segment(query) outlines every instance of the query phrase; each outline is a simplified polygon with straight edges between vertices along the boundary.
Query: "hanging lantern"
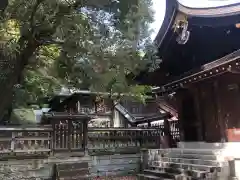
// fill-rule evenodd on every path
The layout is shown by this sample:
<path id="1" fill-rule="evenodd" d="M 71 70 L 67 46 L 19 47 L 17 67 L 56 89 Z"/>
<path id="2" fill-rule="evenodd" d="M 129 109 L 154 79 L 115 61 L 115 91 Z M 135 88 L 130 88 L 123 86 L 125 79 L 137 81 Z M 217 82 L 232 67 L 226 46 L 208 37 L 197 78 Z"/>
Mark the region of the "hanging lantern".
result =
<path id="1" fill-rule="evenodd" d="M 236 23 L 238 24 L 235 24 L 236 28 L 240 28 L 240 23 Z"/>

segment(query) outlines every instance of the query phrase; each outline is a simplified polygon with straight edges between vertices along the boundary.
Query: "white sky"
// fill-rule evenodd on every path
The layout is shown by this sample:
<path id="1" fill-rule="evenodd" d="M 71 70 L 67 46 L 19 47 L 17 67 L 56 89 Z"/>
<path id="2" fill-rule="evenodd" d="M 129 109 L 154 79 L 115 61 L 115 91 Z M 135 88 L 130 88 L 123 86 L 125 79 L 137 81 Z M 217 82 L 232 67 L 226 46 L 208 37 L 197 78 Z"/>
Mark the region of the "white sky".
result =
<path id="1" fill-rule="evenodd" d="M 154 31 L 151 36 L 151 39 L 154 40 L 160 28 L 163 21 L 165 15 L 166 1 L 167 0 L 153 0 L 153 8 L 155 12 L 154 19 L 154 23 L 152 23 L 151 28 Z"/>
<path id="2" fill-rule="evenodd" d="M 240 3 L 240 0 L 178 0 L 182 5 L 193 8 L 197 8 L 214 7 L 223 6 L 238 3 Z M 166 6 L 166 0 L 153 0 L 153 6 L 155 13 L 155 18 L 154 16 L 155 21 L 151 26 L 151 27 L 154 31 L 151 36 L 152 40 L 154 40 L 160 28 L 164 18 Z"/>

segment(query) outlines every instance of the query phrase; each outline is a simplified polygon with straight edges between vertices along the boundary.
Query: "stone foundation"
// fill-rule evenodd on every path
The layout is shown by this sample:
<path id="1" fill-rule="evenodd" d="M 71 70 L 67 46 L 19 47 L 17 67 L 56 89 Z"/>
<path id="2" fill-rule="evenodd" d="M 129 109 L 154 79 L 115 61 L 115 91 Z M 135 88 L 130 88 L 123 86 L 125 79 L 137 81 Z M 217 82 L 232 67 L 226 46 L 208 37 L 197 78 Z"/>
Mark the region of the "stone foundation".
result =
<path id="1" fill-rule="evenodd" d="M 91 156 L 77 157 L 67 157 L 67 155 L 62 154 L 62 155 L 51 157 L 44 159 L 36 159 L 20 160 L 16 160 L 2 161 L 0 165 L 0 180 L 20 180 L 31 179 L 35 180 L 37 179 L 41 180 L 50 179 L 53 174 L 53 168 L 54 164 L 59 163 L 88 162 L 90 168 L 89 170 L 91 175 L 96 177 L 107 176 L 126 176 L 127 174 L 134 173 L 139 171 L 140 154 L 118 155 Z"/>

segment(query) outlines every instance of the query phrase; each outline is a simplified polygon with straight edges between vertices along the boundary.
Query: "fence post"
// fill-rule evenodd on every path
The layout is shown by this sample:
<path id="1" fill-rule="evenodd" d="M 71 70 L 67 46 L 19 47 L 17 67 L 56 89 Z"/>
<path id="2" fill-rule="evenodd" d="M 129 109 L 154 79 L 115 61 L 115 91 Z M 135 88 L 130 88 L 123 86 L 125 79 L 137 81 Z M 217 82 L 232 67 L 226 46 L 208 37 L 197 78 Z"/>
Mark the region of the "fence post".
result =
<path id="1" fill-rule="evenodd" d="M 231 180 L 237 180 L 235 166 L 235 159 L 232 159 L 228 161 L 229 163 L 230 177 Z"/>
<path id="2" fill-rule="evenodd" d="M 68 131 L 66 132 L 68 132 L 66 140 L 67 138 L 68 140 L 68 144 L 67 142 L 68 150 L 70 152 L 72 148 L 72 144 L 71 135 L 72 131 L 76 130 L 73 128 L 73 124 L 71 119 L 69 117 L 67 120 L 68 125 L 67 123 L 68 127 Z M 63 134 L 66 135 L 66 133 Z M 65 128 L 64 131 L 66 130 Z"/>
<path id="3" fill-rule="evenodd" d="M 87 144 L 88 146 L 88 120 L 84 121 L 83 122 L 83 144 L 84 154 L 87 155 L 88 153 Z"/>
<path id="4" fill-rule="evenodd" d="M 56 131 L 55 127 L 55 123 L 52 119 L 51 126 L 52 124 L 52 130 L 50 134 L 51 138 L 50 142 L 51 140 L 50 145 L 51 143 L 51 152 L 53 156 L 55 152 L 54 153 L 55 149 L 55 144 L 56 140 L 55 137 Z"/>
<path id="5" fill-rule="evenodd" d="M 13 131 L 12 133 L 11 142 L 11 152 L 14 153 L 15 147 L 16 138 L 15 140 L 16 137 L 16 134 L 15 133 L 17 132 Z"/>
<path id="6" fill-rule="evenodd" d="M 142 149 L 141 152 L 140 156 L 141 154 L 140 167 L 140 172 L 144 172 L 142 171 L 147 168 L 148 162 L 148 150 L 147 149 Z"/>

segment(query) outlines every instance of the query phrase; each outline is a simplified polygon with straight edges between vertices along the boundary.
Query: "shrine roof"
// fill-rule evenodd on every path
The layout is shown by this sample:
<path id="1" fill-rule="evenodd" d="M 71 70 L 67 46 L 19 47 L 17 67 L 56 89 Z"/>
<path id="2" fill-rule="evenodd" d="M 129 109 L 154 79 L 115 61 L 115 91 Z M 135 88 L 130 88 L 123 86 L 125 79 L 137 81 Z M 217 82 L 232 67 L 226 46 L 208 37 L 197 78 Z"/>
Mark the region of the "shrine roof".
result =
<path id="1" fill-rule="evenodd" d="M 232 5 L 214 8 L 189 8 L 182 5 L 173 0 L 169 0 L 166 8 L 166 15 L 162 26 L 157 36 L 155 41 L 158 47 L 158 54 L 162 62 L 154 72 L 150 72 L 147 70 L 140 73 L 140 75 L 135 79 L 142 84 L 147 84 L 162 87 L 189 76 L 202 71 L 204 67 L 210 66 L 212 62 L 221 64 L 229 60 L 232 53 L 240 49 L 240 42 L 237 37 L 240 37 L 240 30 L 238 24 L 240 21 L 240 3 Z M 180 22 L 187 25 L 187 31 L 189 31 L 189 38 L 184 42 L 179 43 L 178 39 L 182 31 L 179 30 Z"/>
<path id="2" fill-rule="evenodd" d="M 98 93 L 82 93 L 84 94 L 79 93 L 75 93 L 71 95 L 66 97 L 63 101 L 59 101 L 55 103 L 53 107 L 49 110 L 49 112 L 45 114 L 45 117 L 49 119 L 60 119 L 79 120 L 92 119 L 97 118 L 103 116 L 103 117 L 110 116 L 112 112 L 108 111 L 102 113 L 100 112 L 96 112 L 82 113 L 69 113 L 63 112 L 65 108 L 65 107 L 70 105 L 70 103 L 76 104 L 78 100 L 79 102 L 80 100 L 81 106 L 83 102 L 78 98 L 84 95 L 88 98 L 84 100 L 86 100 L 94 102 L 95 98 Z M 154 108 L 152 105 L 151 111 L 144 112 L 144 114 L 138 113 L 139 114 L 134 114 L 128 110 L 131 107 L 121 101 L 120 105 L 124 108 L 124 112 L 123 112 L 118 109 L 121 114 L 127 119 L 130 124 L 134 125 L 158 120 L 167 119 L 172 117 L 171 113 L 165 110 L 159 110 L 163 108 L 158 107 L 158 104 L 155 104 Z M 127 114 L 133 117 L 131 121 L 126 117 L 125 116 L 125 111 L 127 111 Z M 142 105 L 139 101 L 137 105 Z M 130 104 L 135 102 L 129 101 L 131 103 Z M 149 110 L 148 108 L 144 106 L 144 108 L 148 109 Z M 107 109 L 111 110 L 109 108 L 109 107 Z M 154 103 L 156 103 L 155 100 Z M 115 107 L 116 109 L 116 104 Z"/>

